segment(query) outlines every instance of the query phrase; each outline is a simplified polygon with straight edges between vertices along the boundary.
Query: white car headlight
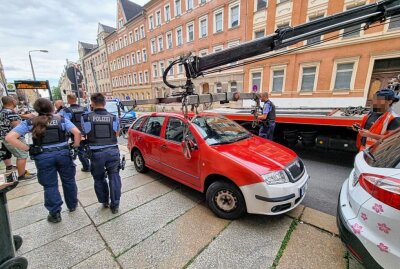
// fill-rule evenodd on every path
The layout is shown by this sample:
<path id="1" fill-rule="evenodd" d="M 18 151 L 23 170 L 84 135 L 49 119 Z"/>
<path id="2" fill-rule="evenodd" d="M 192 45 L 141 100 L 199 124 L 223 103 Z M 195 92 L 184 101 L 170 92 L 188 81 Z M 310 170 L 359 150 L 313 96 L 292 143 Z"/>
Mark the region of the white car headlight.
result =
<path id="1" fill-rule="evenodd" d="M 271 185 L 287 183 L 289 182 L 289 179 L 285 172 L 282 170 L 274 172 L 268 174 L 262 175 L 262 177 L 265 181 L 267 184 Z"/>

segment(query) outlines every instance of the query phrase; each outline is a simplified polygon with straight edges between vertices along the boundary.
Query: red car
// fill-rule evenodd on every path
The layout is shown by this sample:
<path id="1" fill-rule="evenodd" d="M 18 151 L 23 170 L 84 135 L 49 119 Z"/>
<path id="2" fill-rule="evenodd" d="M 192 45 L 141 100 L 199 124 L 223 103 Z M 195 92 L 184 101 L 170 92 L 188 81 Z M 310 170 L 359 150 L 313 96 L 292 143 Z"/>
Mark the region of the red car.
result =
<path id="1" fill-rule="evenodd" d="M 143 173 L 149 168 L 154 170 L 190 187 L 206 194 L 206 201 L 213 212 L 219 217 L 229 219 L 237 219 L 245 213 L 272 215 L 281 214 L 294 208 L 301 203 L 306 193 L 308 176 L 306 169 L 303 163 L 293 151 L 283 146 L 268 140 L 253 135 L 236 123 L 218 114 L 204 113 L 190 115 L 190 120 L 186 120 L 181 113 L 153 113 L 139 118 L 134 122 L 129 131 L 128 147 L 131 152 L 131 158 L 137 171 Z M 183 148 L 187 149 L 185 156 Z"/>

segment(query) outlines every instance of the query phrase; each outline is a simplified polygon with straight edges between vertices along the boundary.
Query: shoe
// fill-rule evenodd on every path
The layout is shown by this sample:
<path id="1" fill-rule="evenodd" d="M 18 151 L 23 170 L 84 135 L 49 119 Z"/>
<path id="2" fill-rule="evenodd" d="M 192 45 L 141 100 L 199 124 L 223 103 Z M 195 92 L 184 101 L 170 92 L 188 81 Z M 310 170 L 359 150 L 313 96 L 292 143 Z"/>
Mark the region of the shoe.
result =
<path id="1" fill-rule="evenodd" d="M 103 203 L 103 208 L 109 208 L 109 203 L 107 202 L 105 203 Z"/>
<path id="2" fill-rule="evenodd" d="M 86 168 L 81 168 L 81 171 L 84 172 L 90 172 L 90 169 L 89 168 L 85 169 Z"/>
<path id="3" fill-rule="evenodd" d="M 18 176 L 18 181 L 25 180 L 30 180 L 36 178 L 36 174 L 35 173 L 31 173 L 27 171 L 25 171 L 25 174 L 21 176 Z"/>
<path id="4" fill-rule="evenodd" d="M 119 211 L 119 207 L 111 207 L 111 210 L 112 214 L 117 214 Z"/>
<path id="5" fill-rule="evenodd" d="M 61 216 L 60 212 L 57 212 L 53 214 L 50 213 L 47 218 L 48 221 L 52 223 L 57 223 L 61 222 L 62 219 Z"/>
<path id="6" fill-rule="evenodd" d="M 17 169 L 17 167 L 12 165 L 11 166 L 7 166 L 6 168 L 6 172 L 11 172 Z"/>
<path id="7" fill-rule="evenodd" d="M 73 212 L 77 210 L 75 209 L 78 207 L 73 207 L 75 208 L 69 208 L 69 212 Z"/>

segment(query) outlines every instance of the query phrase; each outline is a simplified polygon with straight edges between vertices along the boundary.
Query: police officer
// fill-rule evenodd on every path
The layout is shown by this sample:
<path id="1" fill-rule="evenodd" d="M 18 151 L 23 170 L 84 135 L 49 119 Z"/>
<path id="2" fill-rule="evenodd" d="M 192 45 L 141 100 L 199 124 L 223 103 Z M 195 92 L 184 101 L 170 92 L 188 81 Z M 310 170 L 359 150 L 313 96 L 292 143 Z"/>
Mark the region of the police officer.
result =
<path id="1" fill-rule="evenodd" d="M 105 108 L 105 97 L 100 93 L 95 93 L 91 95 L 91 104 L 93 108 L 93 112 L 85 113 L 82 118 L 82 126 L 86 136 L 86 142 L 89 148 L 89 153 L 91 164 L 91 172 L 94 179 L 94 188 L 99 202 L 102 203 L 104 208 L 110 207 L 113 214 L 118 213 L 121 193 L 121 179 L 119 174 L 120 164 L 120 155 L 117 143 L 117 138 L 119 135 L 119 122 L 116 116 L 108 112 Z M 108 185 L 105 176 L 105 170 L 107 171 L 108 179 Z"/>
<path id="2" fill-rule="evenodd" d="M 69 119 L 83 134 L 83 131 L 81 125 L 81 118 L 84 113 L 88 111 L 87 108 L 81 106 L 77 104 L 76 105 L 77 100 L 76 96 L 74 94 L 71 94 L 67 95 L 67 101 L 70 106 L 70 107 L 65 108 L 60 111 L 60 115 L 64 116 L 64 118 Z M 83 146 L 82 144 L 78 149 L 78 155 L 79 159 L 82 164 L 82 168 L 81 171 L 84 172 L 90 172 L 90 164 L 88 159 L 85 155 L 84 151 Z M 70 137 L 73 139 L 73 136 Z"/>
<path id="3" fill-rule="evenodd" d="M 263 108 L 262 111 L 262 115 L 258 116 L 258 121 L 259 119 L 262 123 L 261 127 L 259 131 L 259 136 L 267 139 L 272 140 L 273 138 L 274 131 L 275 127 L 275 119 L 276 117 L 275 106 L 271 101 L 269 98 L 268 92 L 262 92 L 260 97 L 262 102 L 264 102 Z"/>
<path id="4" fill-rule="evenodd" d="M 68 132 L 74 134 L 74 146 L 78 148 L 81 138 L 81 134 L 78 128 L 76 127 L 68 120 L 59 115 L 53 114 L 54 108 L 51 102 L 44 98 L 38 98 L 34 104 L 34 109 L 38 112 L 39 116 L 21 123 L 10 132 L 6 137 L 6 141 L 20 150 L 29 151 L 35 163 L 38 173 L 38 181 L 44 187 L 45 206 L 49 212 L 48 219 L 49 222 L 56 223 L 61 221 L 61 209 L 62 201 L 58 187 L 57 171 L 61 179 L 65 202 L 70 212 L 75 211 L 77 206 L 77 187 L 75 179 L 76 170 L 70 152 L 68 144 Z M 19 138 L 30 132 L 32 132 L 33 145 L 30 147 L 20 141 Z"/>

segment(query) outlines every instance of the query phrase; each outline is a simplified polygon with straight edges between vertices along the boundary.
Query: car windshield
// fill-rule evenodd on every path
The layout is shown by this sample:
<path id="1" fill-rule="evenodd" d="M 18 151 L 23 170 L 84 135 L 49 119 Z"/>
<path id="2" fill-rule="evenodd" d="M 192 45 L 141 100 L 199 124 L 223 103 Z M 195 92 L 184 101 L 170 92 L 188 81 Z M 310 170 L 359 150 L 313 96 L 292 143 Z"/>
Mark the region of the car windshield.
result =
<path id="1" fill-rule="evenodd" d="M 118 113 L 118 109 L 117 104 L 116 102 L 106 102 L 106 104 L 105 108 L 109 113 L 116 114 Z M 121 108 L 121 113 L 126 112 L 124 113 L 128 112 L 128 108 L 126 107 L 124 107 L 123 111 Z"/>
<path id="2" fill-rule="evenodd" d="M 400 169 L 400 129 L 391 135 L 384 139 L 381 143 L 377 143 L 364 153 L 364 157 L 367 162 L 370 166 L 382 168 L 395 168 Z"/>
<path id="3" fill-rule="evenodd" d="M 206 116 L 198 116 L 193 119 L 192 123 L 202 136 L 206 143 L 210 145 L 214 145 L 227 144 L 242 140 L 251 137 L 250 133 L 242 127 L 236 123 L 226 118 L 221 116 L 208 115 Z"/>

